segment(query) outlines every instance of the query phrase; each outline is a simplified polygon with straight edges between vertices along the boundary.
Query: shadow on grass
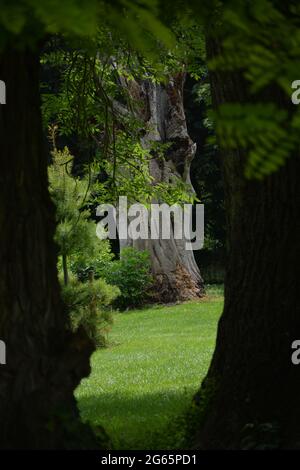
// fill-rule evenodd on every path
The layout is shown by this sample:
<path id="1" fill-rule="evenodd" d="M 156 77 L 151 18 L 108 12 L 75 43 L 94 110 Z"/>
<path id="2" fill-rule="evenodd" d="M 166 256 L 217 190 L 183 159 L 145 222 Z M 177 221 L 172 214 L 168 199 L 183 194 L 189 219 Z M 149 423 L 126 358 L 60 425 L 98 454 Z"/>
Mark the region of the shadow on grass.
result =
<path id="1" fill-rule="evenodd" d="M 179 449 L 186 445 L 185 438 L 186 428 L 185 413 L 189 408 L 195 390 L 168 390 L 161 392 L 142 394 L 123 395 L 117 392 L 109 394 L 100 392 L 99 395 L 81 396 L 77 398 L 83 420 L 88 421 L 93 425 L 100 425 L 104 427 L 112 442 L 114 449 L 123 450 L 158 450 Z"/>

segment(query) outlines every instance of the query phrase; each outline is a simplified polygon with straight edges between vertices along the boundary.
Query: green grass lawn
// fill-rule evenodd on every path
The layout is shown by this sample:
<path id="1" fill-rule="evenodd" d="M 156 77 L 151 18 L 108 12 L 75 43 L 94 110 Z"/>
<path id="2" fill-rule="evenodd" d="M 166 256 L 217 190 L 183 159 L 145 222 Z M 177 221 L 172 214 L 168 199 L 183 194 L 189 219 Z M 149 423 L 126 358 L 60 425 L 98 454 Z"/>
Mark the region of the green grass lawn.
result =
<path id="1" fill-rule="evenodd" d="M 110 436 L 115 449 L 159 449 L 176 448 L 179 438 L 173 428 L 176 417 L 183 415 L 206 373 L 214 349 L 217 323 L 222 310 L 223 301 L 222 292 L 217 288 L 208 289 L 208 297 L 198 302 L 192 302 L 171 306 L 160 306 L 117 314 L 110 336 L 111 347 L 95 352 L 92 358 L 92 372 L 89 378 L 83 380 L 76 393 L 83 421 L 89 421 L 94 425 L 102 425 Z"/>

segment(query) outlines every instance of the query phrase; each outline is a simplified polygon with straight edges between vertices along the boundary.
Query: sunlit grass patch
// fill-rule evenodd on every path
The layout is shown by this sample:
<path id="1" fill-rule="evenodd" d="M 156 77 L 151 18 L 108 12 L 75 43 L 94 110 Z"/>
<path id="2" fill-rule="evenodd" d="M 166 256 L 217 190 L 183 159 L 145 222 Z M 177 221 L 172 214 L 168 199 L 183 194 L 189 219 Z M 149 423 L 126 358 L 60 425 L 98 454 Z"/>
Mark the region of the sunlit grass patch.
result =
<path id="1" fill-rule="evenodd" d="M 210 290 L 207 297 L 202 301 L 185 303 L 167 307 L 161 306 L 115 314 L 115 322 L 110 336 L 111 348 L 97 351 L 92 358 L 92 372 L 90 377 L 82 381 L 76 393 L 83 419 L 95 424 L 102 424 L 110 436 L 116 449 L 144 449 L 171 448 L 176 446 L 176 436 L 168 435 L 168 423 L 185 411 L 206 373 L 214 349 L 217 323 L 222 310 L 223 300 L 220 292 Z"/>

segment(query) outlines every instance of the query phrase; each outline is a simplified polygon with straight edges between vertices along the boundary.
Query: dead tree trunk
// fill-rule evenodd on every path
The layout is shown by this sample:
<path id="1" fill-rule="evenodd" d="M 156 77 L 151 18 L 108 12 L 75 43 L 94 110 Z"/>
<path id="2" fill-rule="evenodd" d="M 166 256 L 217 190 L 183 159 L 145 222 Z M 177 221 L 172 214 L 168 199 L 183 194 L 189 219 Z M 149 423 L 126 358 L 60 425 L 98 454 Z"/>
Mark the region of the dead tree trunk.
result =
<path id="1" fill-rule="evenodd" d="M 131 81 L 125 84 L 131 98 L 138 108 L 137 115 L 144 125 L 141 141 L 144 148 L 151 148 L 153 143 L 170 144 L 163 159 L 159 157 L 152 151 L 153 157 L 150 162 L 150 173 L 154 180 L 154 184 L 161 182 L 173 182 L 175 176 L 188 185 L 190 191 L 194 192 L 190 177 L 190 166 L 196 150 L 196 145 L 188 135 L 183 103 L 183 86 L 185 77 L 185 73 L 178 73 L 169 79 L 167 85 L 155 83 L 151 81 Z M 155 280 L 155 299 L 164 302 L 188 300 L 202 296 L 204 292 L 203 280 L 195 260 L 193 252 L 185 249 L 185 240 L 174 239 L 174 234 L 172 230 L 170 239 L 147 240 L 123 241 L 121 247 L 130 245 L 142 250 L 146 249 L 150 252 L 152 273 Z M 152 201 L 160 204 L 164 201 Z"/>

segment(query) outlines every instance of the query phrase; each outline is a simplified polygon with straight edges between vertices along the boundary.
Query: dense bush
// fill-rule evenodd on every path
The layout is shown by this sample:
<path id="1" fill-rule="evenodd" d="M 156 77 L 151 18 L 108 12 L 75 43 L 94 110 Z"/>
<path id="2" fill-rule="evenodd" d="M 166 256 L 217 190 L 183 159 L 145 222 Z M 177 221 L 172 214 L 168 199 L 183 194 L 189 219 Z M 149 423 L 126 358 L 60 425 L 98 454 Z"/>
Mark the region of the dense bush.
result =
<path id="1" fill-rule="evenodd" d="M 95 279 L 103 278 L 105 274 L 106 270 L 106 265 L 110 263 L 114 257 L 114 255 L 111 251 L 109 240 L 98 240 L 95 236 L 95 227 L 93 227 L 93 234 L 96 241 L 96 246 L 92 254 L 83 250 L 74 254 L 70 261 L 70 268 L 73 274 L 75 274 L 78 279 L 83 282 L 87 281 L 92 273 Z"/>
<path id="2" fill-rule="evenodd" d="M 87 333 L 94 343 L 96 347 L 102 347 L 106 346 L 107 340 L 107 334 L 112 323 L 112 314 L 108 307 L 116 298 L 120 292 L 118 287 L 109 285 L 105 280 L 99 279 L 92 282 L 87 282 L 83 283 L 73 279 L 68 284 L 62 287 L 63 298 L 70 312 L 72 330 L 76 331 L 79 326 L 83 326 Z"/>
<path id="3" fill-rule="evenodd" d="M 115 301 L 114 303 L 118 308 L 123 309 L 141 306 L 143 304 L 147 301 L 147 294 L 151 287 L 153 279 L 150 273 L 150 257 L 148 251 L 140 251 L 130 247 L 122 249 L 121 257 L 120 259 L 106 264 L 105 270 L 103 273 L 107 282 L 116 286 L 120 289 L 121 293 Z"/>

